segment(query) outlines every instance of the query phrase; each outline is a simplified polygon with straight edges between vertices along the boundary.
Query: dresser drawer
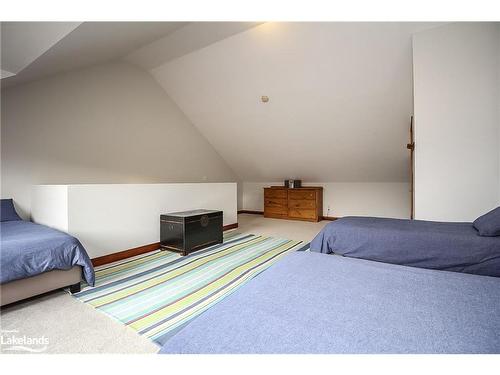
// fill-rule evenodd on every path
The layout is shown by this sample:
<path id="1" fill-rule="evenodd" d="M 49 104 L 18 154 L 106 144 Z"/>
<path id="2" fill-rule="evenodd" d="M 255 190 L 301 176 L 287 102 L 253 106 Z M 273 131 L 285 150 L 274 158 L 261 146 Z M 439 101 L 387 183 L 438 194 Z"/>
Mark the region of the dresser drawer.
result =
<path id="1" fill-rule="evenodd" d="M 287 191 L 284 189 L 264 189 L 264 197 L 267 198 L 279 198 L 286 199 L 287 197 Z"/>
<path id="2" fill-rule="evenodd" d="M 316 198 L 316 192 L 313 190 L 296 190 L 290 189 L 288 192 L 288 197 L 289 199 L 298 200 L 315 200 Z"/>
<path id="3" fill-rule="evenodd" d="M 277 207 L 286 208 L 287 206 L 287 200 L 283 198 L 265 198 L 265 199 L 264 203 L 265 207 Z"/>
<path id="4" fill-rule="evenodd" d="M 316 207 L 316 200 L 308 200 L 304 199 L 300 200 L 299 200 L 292 199 L 288 200 L 288 207 L 291 209 L 297 208 L 302 209 L 315 209 Z"/>
<path id="5" fill-rule="evenodd" d="M 267 205 L 264 209 L 264 216 L 280 216 L 285 217 L 288 215 L 288 211 L 286 207 L 267 207 Z"/>
<path id="6" fill-rule="evenodd" d="M 280 186 L 264 187 L 264 217 L 270 218 L 281 219 L 301 220 L 308 221 L 320 221 L 323 210 L 323 201 L 322 199 L 323 189 L 320 187 L 307 186 L 306 188 L 288 188 Z"/>
<path id="7" fill-rule="evenodd" d="M 288 217 L 298 219 L 308 219 L 315 220 L 317 217 L 316 210 L 314 209 L 289 209 L 288 212 Z"/>

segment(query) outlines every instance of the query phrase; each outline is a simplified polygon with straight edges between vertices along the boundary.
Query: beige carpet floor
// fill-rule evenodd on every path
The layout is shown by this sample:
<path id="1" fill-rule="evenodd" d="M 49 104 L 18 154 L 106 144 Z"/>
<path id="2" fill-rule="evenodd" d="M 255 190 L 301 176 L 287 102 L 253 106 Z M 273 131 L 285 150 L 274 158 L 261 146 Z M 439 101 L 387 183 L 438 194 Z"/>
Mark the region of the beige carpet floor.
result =
<path id="1" fill-rule="evenodd" d="M 56 291 L 51 293 L 9 306 L 0 310 L 0 325 L 4 339 L 14 333 L 7 331 L 18 331 L 13 334 L 17 337 L 25 336 L 34 338 L 44 336 L 49 340 L 45 353 L 155 353 L 160 349 L 149 340 L 123 325 L 85 304 L 80 302 L 64 291 Z M 314 223 L 273 219 L 266 219 L 259 215 L 239 214 L 238 218 L 239 224 L 238 232 L 280 237 L 308 242 L 329 222 Z M 25 353 L 22 351 L 7 351 L 8 345 L 1 345 L 1 353 Z"/>
<path id="2" fill-rule="evenodd" d="M 260 215 L 246 214 L 239 214 L 238 217 L 239 228 L 236 230 L 243 233 L 251 233 L 261 235 L 286 238 L 293 240 L 301 240 L 309 243 L 314 237 L 329 221 L 313 222 L 264 218 Z"/>

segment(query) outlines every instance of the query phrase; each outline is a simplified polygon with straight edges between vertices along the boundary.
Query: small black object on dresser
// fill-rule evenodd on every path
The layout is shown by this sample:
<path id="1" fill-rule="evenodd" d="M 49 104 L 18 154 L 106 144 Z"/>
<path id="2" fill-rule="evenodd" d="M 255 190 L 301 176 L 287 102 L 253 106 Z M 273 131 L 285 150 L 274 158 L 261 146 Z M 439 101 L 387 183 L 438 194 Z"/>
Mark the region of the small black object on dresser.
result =
<path id="1" fill-rule="evenodd" d="M 160 216 L 160 243 L 161 249 L 179 252 L 183 255 L 187 255 L 192 252 L 208 246 L 223 242 L 223 211 L 199 209 L 196 210 L 164 214 Z"/>
<path id="2" fill-rule="evenodd" d="M 284 182 L 284 186 L 287 188 L 300 188 L 301 186 L 302 180 L 295 180 L 289 179 L 291 180 L 285 180 Z"/>

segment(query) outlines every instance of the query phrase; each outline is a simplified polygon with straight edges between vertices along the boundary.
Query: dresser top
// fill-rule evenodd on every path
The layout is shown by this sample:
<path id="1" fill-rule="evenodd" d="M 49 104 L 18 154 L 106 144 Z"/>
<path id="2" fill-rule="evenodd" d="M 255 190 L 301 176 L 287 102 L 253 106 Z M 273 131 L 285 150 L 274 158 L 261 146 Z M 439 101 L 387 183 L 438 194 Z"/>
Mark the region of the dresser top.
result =
<path id="1" fill-rule="evenodd" d="M 281 189 L 296 190 L 300 190 L 323 189 L 323 187 L 319 186 L 304 186 L 297 188 L 290 188 L 283 186 L 269 186 L 271 187 L 266 187 L 263 189 Z"/>

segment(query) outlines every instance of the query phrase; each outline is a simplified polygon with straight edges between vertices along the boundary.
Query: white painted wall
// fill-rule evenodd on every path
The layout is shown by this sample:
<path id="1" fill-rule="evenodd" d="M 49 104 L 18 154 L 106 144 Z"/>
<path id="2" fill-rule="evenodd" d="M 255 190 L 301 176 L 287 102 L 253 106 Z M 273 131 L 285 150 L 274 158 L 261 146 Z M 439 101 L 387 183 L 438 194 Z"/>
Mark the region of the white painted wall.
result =
<path id="1" fill-rule="evenodd" d="M 341 217 L 346 216 L 370 216 L 404 218 L 409 218 L 410 214 L 410 188 L 408 183 L 328 183 L 321 182 L 317 183 L 308 183 L 303 186 L 323 186 L 323 214 L 326 216 Z M 255 182 L 245 182 L 243 185 L 242 209 L 262 211 L 264 206 L 263 197 L 263 188 L 275 185 L 282 185 L 283 182 L 269 182 L 265 183 Z"/>
<path id="2" fill-rule="evenodd" d="M 470 221 L 499 205 L 500 177 L 499 153 L 500 149 L 500 86 L 499 82 L 500 62 L 500 36 L 498 23 L 456 23 L 417 33 L 413 39 L 415 118 L 415 217 L 419 219 L 450 221 Z"/>
<path id="3" fill-rule="evenodd" d="M 280 180 L 294 175 L 308 181 L 351 182 L 405 182 L 409 181 L 407 141 L 410 117 L 413 112 L 411 34 L 434 25 L 427 23 L 396 23 L 314 22 L 271 23 L 263 24 L 173 60 L 152 70 L 152 74 L 192 122 L 209 141 L 243 181 L 264 181 Z M 261 94 L 270 97 L 269 103 L 261 103 Z"/>
<path id="4" fill-rule="evenodd" d="M 163 213 L 201 208 L 222 210 L 224 214 L 224 225 L 237 223 L 237 183 L 179 183 L 177 184 L 109 184 L 52 186 L 34 186 L 33 191 L 33 218 L 41 218 L 43 224 L 56 227 L 59 217 L 66 215 L 68 226 L 67 232 L 79 239 L 85 247 L 91 258 L 97 257 L 124 250 L 157 242 L 159 241 L 159 216 Z M 67 198 L 67 210 L 62 206 L 54 205 L 54 196 L 59 196 L 59 202 Z M 44 215 L 48 211 L 52 212 L 52 216 Z"/>
<path id="5" fill-rule="evenodd" d="M 236 182 L 236 177 L 226 163 L 148 73 L 128 63 L 108 63 L 99 66 L 57 75 L 52 77 L 2 90 L 1 107 L 1 120 L 2 198 L 14 198 L 23 218 L 29 218 L 31 209 L 31 186 L 39 184 L 128 183 L 197 182 Z"/>
<path id="6" fill-rule="evenodd" d="M 45 225 L 66 232 L 69 230 L 68 201 L 68 185 L 40 185 L 33 189 L 31 198 L 32 204 L 32 220 L 37 223 Z"/>

